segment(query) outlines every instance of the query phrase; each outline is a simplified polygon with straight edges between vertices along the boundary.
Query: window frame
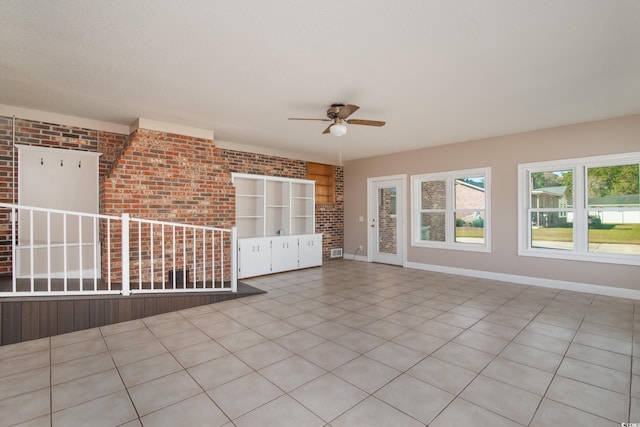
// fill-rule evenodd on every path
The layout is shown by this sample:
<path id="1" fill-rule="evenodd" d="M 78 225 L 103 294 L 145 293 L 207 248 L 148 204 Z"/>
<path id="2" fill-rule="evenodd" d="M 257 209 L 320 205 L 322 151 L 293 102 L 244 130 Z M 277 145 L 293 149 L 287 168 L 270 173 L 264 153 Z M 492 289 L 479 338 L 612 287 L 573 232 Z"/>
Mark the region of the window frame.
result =
<path id="1" fill-rule="evenodd" d="M 589 209 L 587 169 L 598 167 L 619 166 L 640 163 L 640 152 L 627 153 L 528 163 L 518 165 L 518 255 L 523 256 L 606 263 L 633 265 L 640 265 L 640 255 L 593 252 L 589 252 L 589 212 L 595 209 Z M 541 248 L 532 246 L 531 214 L 533 209 L 530 205 L 531 199 L 531 173 L 556 170 L 573 170 L 573 206 L 561 209 L 567 212 L 573 212 L 573 250 L 562 250 L 550 248 Z"/>
<path id="2" fill-rule="evenodd" d="M 479 168 L 413 175 L 411 177 L 411 247 L 417 247 L 482 252 L 491 253 L 491 167 Z M 456 242 L 455 217 L 456 208 L 455 185 L 456 180 L 464 178 L 473 178 L 480 176 L 484 176 L 484 243 Z M 421 231 L 421 214 L 426 210 L 422 210 L 421 184 L 426 181 L 445 181 L 445 209 L 434 209 L 433 212 L 440 211 L 445 213 L 445 241 L 425 241 L 420 239 Z"/>

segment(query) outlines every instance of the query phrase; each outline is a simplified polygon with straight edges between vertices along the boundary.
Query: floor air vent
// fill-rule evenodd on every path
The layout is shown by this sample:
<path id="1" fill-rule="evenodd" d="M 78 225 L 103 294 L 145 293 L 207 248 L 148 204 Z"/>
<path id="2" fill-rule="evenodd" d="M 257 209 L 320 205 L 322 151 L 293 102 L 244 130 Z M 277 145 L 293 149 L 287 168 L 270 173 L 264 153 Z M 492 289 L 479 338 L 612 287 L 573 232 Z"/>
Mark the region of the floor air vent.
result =
<path id="1" fill-rule="evenodd" d="M 338 258 L 343 256 L 343 252 L 342 248 L 337 248 L 339 249 L 331 249 L 330 257 L 333 258 Z"/>

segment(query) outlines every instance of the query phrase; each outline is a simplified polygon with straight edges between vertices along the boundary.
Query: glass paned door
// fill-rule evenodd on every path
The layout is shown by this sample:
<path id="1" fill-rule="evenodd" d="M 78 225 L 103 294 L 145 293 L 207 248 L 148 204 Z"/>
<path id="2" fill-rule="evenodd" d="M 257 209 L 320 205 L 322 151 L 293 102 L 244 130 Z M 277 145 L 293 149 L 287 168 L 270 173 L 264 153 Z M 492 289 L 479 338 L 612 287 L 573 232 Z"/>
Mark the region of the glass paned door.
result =
<path id="1" fill-rule="evenodd" d="M 399 265 L 403 265 L 403 223 L 404 219 L 403 210 L 403 199 L 404 179 L 370 179 L 369 198 L 369 252 L 371 261 Z"/>

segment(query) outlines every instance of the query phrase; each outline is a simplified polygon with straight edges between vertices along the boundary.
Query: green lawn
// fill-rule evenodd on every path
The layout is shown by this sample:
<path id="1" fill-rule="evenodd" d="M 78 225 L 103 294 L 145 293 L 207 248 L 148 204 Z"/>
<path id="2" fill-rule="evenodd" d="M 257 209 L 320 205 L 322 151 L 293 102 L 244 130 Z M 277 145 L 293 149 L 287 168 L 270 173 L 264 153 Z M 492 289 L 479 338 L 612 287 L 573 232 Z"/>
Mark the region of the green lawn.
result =
<path id="1" fill-rule="evenodd" d="M 484 227 L 468 227 L 464 226 L 462 227 L 456 227 L 456 237 L 467 237 L 480 238 L 484 237 Z"/>
<path id="2" fill-rule="evenodd" d="M 640 224 L 603 224 L 601 228 L 597 229 L 593 228 L 589 229 L 589 239 L 590 243 L 606 243 L 629 244 L 640 244 Z M 566 227 L 551 227 L 547 228 L 533 228 L 532 235 L 533 240 L 570 242 L 573 241 L 572 228 Z"/>

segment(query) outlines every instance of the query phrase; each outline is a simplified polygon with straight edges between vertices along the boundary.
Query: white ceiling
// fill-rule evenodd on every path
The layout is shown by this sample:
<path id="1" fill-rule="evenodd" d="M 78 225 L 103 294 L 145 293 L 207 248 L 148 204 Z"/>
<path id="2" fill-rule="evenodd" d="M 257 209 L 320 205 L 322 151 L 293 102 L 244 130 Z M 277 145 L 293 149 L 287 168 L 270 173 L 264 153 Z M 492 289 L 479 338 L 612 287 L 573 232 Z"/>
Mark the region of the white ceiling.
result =
<path id="1" fill-rule="evenodd" d="M 280 152 L 337 162 L 341 146 L 343 160 L 640 113 L 640 0 L 335 0 L 313 1 L 289 0 L 112 0 L 0 1 L 0 103 L 127 125 L 138 117 L 214 130 L 217 142 L 253 145 Z M 334 102 L 353 103 L 362 107 L 351 118 L 388 121 L 384 128 L 351 125 L 347 136 L 320 135 L 327 123 L 287 121 L 288 117 L 324 117 L 327 107 Z"/>

